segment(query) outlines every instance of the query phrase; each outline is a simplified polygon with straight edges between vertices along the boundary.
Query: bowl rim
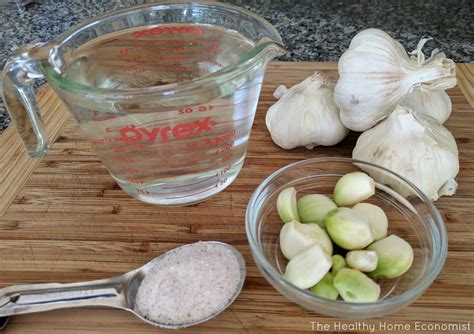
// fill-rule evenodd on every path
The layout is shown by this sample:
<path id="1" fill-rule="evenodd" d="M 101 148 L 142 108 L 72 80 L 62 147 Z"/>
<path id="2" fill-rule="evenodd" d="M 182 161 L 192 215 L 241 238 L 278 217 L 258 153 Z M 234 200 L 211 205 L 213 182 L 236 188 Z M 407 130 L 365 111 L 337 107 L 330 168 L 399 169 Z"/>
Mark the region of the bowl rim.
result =
<path id="1" fill-rule="evenodd" d="M 426 290 L 440 273 L 444 265 L 446 258 L 448 245 L 446 228 L 443 220 L 439 212 L 431 199 L 426 196 L 418 187 L 408 180 L 396 173 L 384 167 L 368 162 L 361 160 L 343 157 L 317 157 L 302 160 L 295 162 L 278 169 L 265 179 L 257 188 L 253 193 L 248 203 L 245 218 L 245 224 L 247 237 L 254 260 L 259 270 L 264 270 L 273 279 L 279 282 L 280 285 L 286 289 L 290 289 L 299 296 L 328 306 L 337 307 L 347 307 L 353 310 L 362 311 L 370 311 L 381 306 L 388 307 L 392 305 L 401 304 L 413 301 Z M 266 187 L 278 176 L 291 169 L 308 164 L 326 162 L 336 162 L 334 161 L 362 164 L 377 168 L 389 173 L 408 185 L 426 204 L 430 210 L 432 215 L 432 221 L 429 226 L 435 226 L 439 231 L 439 238 L 434 238 L 434 242 L 438 241 L 438 245 L 434 243 L 434 248 L 433 264 L 430 271 L 424 275 L 414 287 L 407 291 L 395 297 L 374 302 L 368 303 L 354 303 L 341 300 L 331 300 L 314 295 L 307 290 L 300 289 L 287 281 L 273 266 L 267 259 L 265 255 L 261 252 L 257 241 L 258 235 L 252 231 L 255 224 L 253 217 L 258 211 L 256 202 L 259 196 Z M 399 310 L 394 307 L 394 311 Z"/>

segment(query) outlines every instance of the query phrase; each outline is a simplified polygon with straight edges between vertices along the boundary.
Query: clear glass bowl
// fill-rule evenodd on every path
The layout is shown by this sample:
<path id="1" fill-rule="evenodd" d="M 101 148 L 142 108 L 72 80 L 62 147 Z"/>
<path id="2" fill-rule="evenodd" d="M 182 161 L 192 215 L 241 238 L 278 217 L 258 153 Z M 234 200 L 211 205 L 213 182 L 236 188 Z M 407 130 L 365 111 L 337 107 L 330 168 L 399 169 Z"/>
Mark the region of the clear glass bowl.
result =
<path id="1" fill-rule="evenodd" d="M 256 190 L 250 200 L 246 214 L 246 231 L 254 261 L 265 278 L 285 297 L 309 310 L 336 317 L 359 319 L 385 316 L 396 312 L 416 300 L 430 285 L 440 272 L 444 264 L 447 252 L 447 234 L 442 218 L 434 205 L 425 195 L 410 182 L 385 168 L 361 161 L 344 158 L 315 158 L 295 163 L 278 170 L 266 179 Z M 347 173 L 361 170 L 370 172 L 376 182 L 376 194 L 366 201 L 378 205 L 383 208 L 389 219 L 389 234 L 396 234 L 410 243 L 414 250 L 414 262 L 409 271 L 397 279 L 376 281 L 381 285 L 381 297 L 378 302 L 358 304 L 346 302 L 342 300 L 333 301 L 315 296 L 308 291 L 297 288 L 284 279 L 283 274 L 287 261 L 279 250 L 279 232 L 283 224 L 277 214 L 276 205 L 277 197 L 281 190 L 292 186 L 296 187 L 298 198 L 306 194 L 315 193 L 325 194 L 330 196 L 339 177 Z M 395 190 L 385 184 L 396 184 Z"/>

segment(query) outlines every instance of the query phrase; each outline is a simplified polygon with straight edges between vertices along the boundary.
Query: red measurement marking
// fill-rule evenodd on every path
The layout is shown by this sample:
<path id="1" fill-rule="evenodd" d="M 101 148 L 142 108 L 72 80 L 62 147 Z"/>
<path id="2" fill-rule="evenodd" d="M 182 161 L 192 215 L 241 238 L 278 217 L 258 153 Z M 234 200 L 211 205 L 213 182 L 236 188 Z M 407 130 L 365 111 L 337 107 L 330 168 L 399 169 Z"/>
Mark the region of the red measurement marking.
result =
<path id="1" fill-rule="evenodd" d="M 224 156 L 221 160 L 217 162 L 212 165 L 213 167 L 217 167 L 230 160 L 231 160 L 231 159 L 234 155 L 231 153 L 227 154 L 229 155 Z"/>
<path id="2" fill-rule="evenodd" d="M 148 195 L 152 193 L 147 190 L 138 188 L 136 191 L 137 191 L 137 194 L 142 195 Z"/>
<path id="3" fill-rule="evenodd" d="M 140 63 L 136 63 L 128 66 L 124 69 L 122 70 L 126 71 L 131 70 L 135 68 L 144 65 Z"/>
<path id="4" fill-rule="evenodd" d="M 231 168 L 231 166 L 227 166 L 223 168 L 218 174 L 218 175 L 222 175 L 229 171 Z"/>
<path id="5" fill-rule="evenodd" d="M 97 121 L 102 121 L 112 119 L 118 117 L 117 115 L 111 114 L 102 113 L 98 110 L 92 110 L 94 109 L 90 110 L 92 114 L 92 120 Z"/>
<path id="6" fill-rule="evenodd" d="M 113 156 L 113 158 L 114 160 L 127 163 L 137 162 L 140 160 L 134 160 L 130 158 L 117 156 Z"/>
<path id="7" fill-rule="evenodd" d="M 223 159 L 222 157 L 221 163 L 228 161 L 232 159 L 233 155 L 232 153 L 228 153 Z"/>
<path id="8" fill-rule="evenodd" d="M 127 178 L 126 180 L 131 183 L 139 184 L 143 184 L 144 182 L 144 180 L 143 179 L 133 178 Z"/>
<path id="9" fill-rule="evenodd" d="M 140 73 L 144 72 L 142 71 L 143 72 L 134 71 L 132 74 L 133 77 L 140 78 L 146 78 L 146 77 L 139 74 Z"/>
<path id="10" fill-rule="evenodd" d="M 168 72 L 174 73 L 176 72 L 180 72 L 184 73 L 189 71 L 190 69 L 190 67 L 186 66 L 171 66 L 168 68 Z"/>
<path id="11" fill-rule="evenodd" d="M 94 144 L 105 144 L 106 142 L 106 140 L 104 139 L 93 139 L 90 141 Z"/>
<path id="12" fill-rule="evenodd" d="M 201 112 L 205 112 L 210 111 L 216 107 L 212 105 L 201 105 L 197 107 L 197 111 Z M 186 108 L 180 109 L 178 111 L 178 114 L 188 114 L 193 112 L 196 111 L 195 107 L 190 107 Z"/>
<path id="13" fill-rule="evenodd" d="M 141 59 L 143 58 L 139 55 L 138 55 L 136 56 L 135 56 L 132 58 L 127 59 L 126 61 L 129 62 L 136 62 Z"/>
<path id="14" fill-rule="evenodd" d="M 203 183 L 209 180 L 218 176 L 217 174 L 210 177 L 200 181 L 193 183 L 192 183 L 185 185 L 170 187 L 162 187 L 162 189 L 175 189 L 180 188 L 187 187 Z"/>
<path id="15" fill-rule="evenodd" d="M 191 34 L 197 36 L 201 36 L 202 32 L 201 28 L 196 26 L 158 26 L 153 28 L 135 32 L 131 35 L 135 38 L 138 38 L 155 35 L 167 34 L 169 35 L 178 33 L 179 34 Z"/>
<path id="16" fill-rule="evenodd" d="M 235 130 L 234 130 L 229 133 L 224 135 L 223 135 L 211 138 L 204 138 L 203 141 L 206 145 L 211 146 L 219 145 L 226 142 L 230 139 L 235 136 Z"/>
<path id="17" fill-rule="evenodd" d="M 118 55 L 119 58 L 127 56 L 129 51 L 137 48 L 135 47 L 127 47 L 129 48 L 124 48 L 119 50 Z"/>
<path id="18" fill-rule="evenodd" d="M 134 152 L 140 149 L 145 148 L 146 148 L 146 145 L 140 144 L 139 145 L 133 146 L 120 146 L 113 148 L 114 152 L 117 153 L 130 152 Z"/>
<path id="19" fill-rule="evenodd" d="M 216 149 L 215 153 L 222 153 L 228 151 L 233 147 L 234 143 L 234 141 L 230 141 L 232 142 L 229 142 L 224 145 L 223 146 Z"/>

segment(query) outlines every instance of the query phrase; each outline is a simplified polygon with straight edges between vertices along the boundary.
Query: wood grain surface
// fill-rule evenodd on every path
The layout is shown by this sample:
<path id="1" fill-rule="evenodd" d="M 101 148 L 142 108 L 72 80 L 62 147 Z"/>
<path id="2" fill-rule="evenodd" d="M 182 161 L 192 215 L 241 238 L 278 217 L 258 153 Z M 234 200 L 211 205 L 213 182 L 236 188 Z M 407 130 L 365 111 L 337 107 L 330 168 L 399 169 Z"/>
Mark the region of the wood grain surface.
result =
<path id="1" fill-rule="evenodd" d="M 273 144 L 264 124 L 265 111 L 275 102 L 272 93 L 279 84 L 294 85 L 317 69 L 333 78 L 337 77 L 336 63 L 291 63 L 275 62 L 268 67 L 244 167 L 232 186 L 204 202 L 187 207 L 159 207 L 143 203 L 129 196 L 119 188 L 103 166 L 76 125 L 71 121 L 62 129 L 48 155 L 40 161 L 28 160 L 12 126 L 0 138 L 1 167 L 0 172 L 0 287 L 20 283 L 45 282 L 67 282 L 96 279 L 116 275 L 140 266 L 165 251 L 183 244 L 200 240 L 219 240 L 236 246 L 244 255 L 248 268 L 248 276 L 242 293 L 233 305 L 216 319 L 182 331 L 198 333 L 246 333 L 292 333 L 312 330 L 312 320 L 327 325 L 336 332 L 335 323 L 354 324 L 358 322 L 328 317 L 307 311 L 287 300 L 269 285 L 259 272 L 250 255 L 244 227 L 244 215 L 250 195 L 264 179 L 280 167 L 302 159 L 324 156 L 350 156 L 358 134 L 352 133 L 341 143 L 333 147 L 284 151 Z M 443 271 L 433 284 L 418 301 L 394 315 L 381 319 L 366 320 L 365 324 L 407 324 L 414 326 L 416 321 L 431 323 L 452 323 L 474 321 L 474 156 L 473 65 L 459 65 L 459 86 L 448 91 L 453 103 L 453 114 L 445 125 L 453 132 L 459 147 L 461 169 L 458 177 L 459 189 L 454 197 L 442 198 L 436 203 L 445 221 L 449 236 L 449 252 Z M 143 323 L 132 315 L 116 309 L 85 309 L 64 310 L 13 317 L 4 334 L 13 333 L 157 333 L 162 331 Z M 48 88 L 40 97 L 43 110 L 47 109 L 46 120 L 54 138 L 67 118 L 65 108 Z"/>

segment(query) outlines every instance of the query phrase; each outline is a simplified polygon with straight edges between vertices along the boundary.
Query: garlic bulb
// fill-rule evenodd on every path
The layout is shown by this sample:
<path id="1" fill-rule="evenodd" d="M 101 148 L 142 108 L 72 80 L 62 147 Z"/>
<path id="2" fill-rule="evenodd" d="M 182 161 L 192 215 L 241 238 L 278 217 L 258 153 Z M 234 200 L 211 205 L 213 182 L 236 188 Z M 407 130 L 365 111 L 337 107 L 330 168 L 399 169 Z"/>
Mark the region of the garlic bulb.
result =
<path id="1" fill-rule="evenodd" d="M 339 117 L 339 110 L 334 101 L 333 96 L 333 84 L 316 71 L 313 75 L 307 78 L 302 82 L 288 89 L 284 86 L 280 86 L 274 93 L 275 97 L 280 99 L 275 104 L 270 107 L 266 115 L 266 125 L 271 135 L 273 141 L 279 146 L 285 149 L 291 149 L 300 146 L 304 146 L 309 149 L 319 145 L 328 146 L 337 144 L 347 135 L 348 131 L 343 125 Z"/>
<path id="2" fill-rule="evenodd" d="M 387 116 L 405 97 L 416 86 L 422 87 L 425 91 L 442 90 L 455 86 L 456 82 L 454 61 L 446 58 L 445 54 L 435 50 L 427 61 L 421 50 L 428 39 L 424 38 L 418 44 L 417 49 L 410 54 L 417 55 L 410 58 L 400 43 L 392 38 L 386 33 L 377 29 L 368 29 L 358 33 L 352 40 L 349 47 L 339 60 L 338 69 L 340 77 L 334 91 L 335 102 L 341 110 L 341 120 L 347 128 L 357 131 L 363 131 L 372 127 L 378 122 Z"/>
<path id="3" fill-rule="evenodd" d="M 459 171 L 458 151 L 455 140 L 450 132 L 433 118 L 421 114 L 403 106 L 397 106 L 388 118 L 373 128 L 364 132 L 358 139 L 352 155 L 354 159 L 364 160 L 384 167 L 404 177 L 413 183 L 430 198 L 435 200 L 444 195 L 453 195 L 458 185 L 454 179 Z M 373 177 L 376 181 L 390 186 L 404 196 L 408 196 L 412 193 L 408 188 L 388 173 L 368 167 L 360 166 Z"/>
<path id="4" fill-rule="evenodd" d="M 411 109 L 423 114 L 429 115 L 437 120 L 442 124 L 448 119 L 451 113 L 452 107 L 451 99 L 446 92 L 442 90 L 438 91 L 426 91 L 419 87 L 415 87 L 412 92 L 407 95 L 401 104 L 410 108 Z"/>

